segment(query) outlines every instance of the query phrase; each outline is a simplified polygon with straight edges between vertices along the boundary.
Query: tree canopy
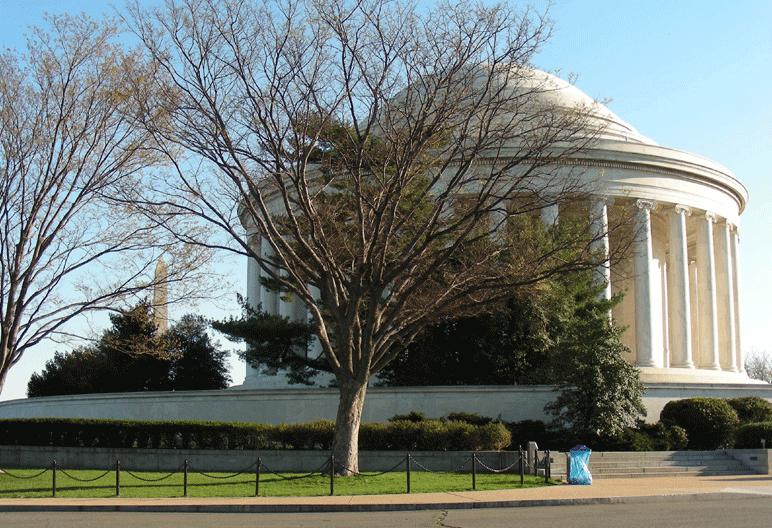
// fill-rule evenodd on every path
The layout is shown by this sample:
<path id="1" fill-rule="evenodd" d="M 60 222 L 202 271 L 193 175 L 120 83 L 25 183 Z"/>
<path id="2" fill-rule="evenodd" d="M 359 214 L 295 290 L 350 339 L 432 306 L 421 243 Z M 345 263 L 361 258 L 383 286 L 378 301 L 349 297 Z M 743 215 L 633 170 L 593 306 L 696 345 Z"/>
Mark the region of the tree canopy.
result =
<path id="1" fill-rule="evenodd" d="M 243 315 L 237 319 L 233 317 L 224 321 L 211 321 L 212 328 L 224 334 L 230 341 L 246 343 L 246 349 L 239 353 L 240 357 L 253 367 L 268 375 L 278 375 L 280 371 L 286 373 L 290 382 L 310 385 L 314 384 L 313 377 L 320 372 L 332 372 L 329 364 L 323 356 L 309 356 L 309 344 L 313 334 L 313 325 L 304 322 L 294 321 L 280 315 L 267 313 L 260 307 L 252 308 L 242 300 Z"/>
<path id="2" fill-rule="evenodd" d="M 206 331 L 208 326 L 200 316 L 186 315 L 165 334 L 158 335 L 150 304 L 142 303 L 129 310 L 111 315 L 112 327 L 105 331 L 97 344 L 91 347 L 82 347 L 68 354 L 57 352 L 40 374 L 33 374 L 28 384 L 28 397 L 76 394 L 122 392 L 226 389 L 231 379 L 227 372 L 227 352 L 220 350 L 217 344 L 212 342 Z"/>
<path id="3" fill-rule="evenodd" d="M 599 287 L 593 284 L 588 273 L 577 273 L 541 283 L 538 288 L 517 292 L 500 308 L 492 312 L 470 317 L 450 318 L 428 327 L 378 375 L 378 384 L 388 386 L 458 385 L 554 385 L 565 373 L 559 365 L 561 353 L 574 354 L 564 343 L 572 326 L 579 324 L 578 318 L 587 316 L 591 312 L 607 313 L 615 302 L 598 298 Z"/>
<path id="4" fill-rule="evenodd" d="M 26 52 L 4 49 L 0 55 L 0 276 L 0 392 L 10 369 L 32 348 L 47 339 L 60 341 L 81 336 L 72 321 L 85 313 L 118 307 L 126 299 L 156 285 L 152 270 L 159 255 L 165 254 L 170 265 L 164 280 L 180 298 L 187 296 L 193 288 L 198 296 L 207 290 L 193 275 L 198 264 L 209 259 L 209 250 L 180 243 L 169 231 L 125 203 L 112 200 L 126 189 L 141 187 L 141 173 L 166 161 L 152 146 L 153 137 L 137 118 L 135 98 L 151 99 L 152 63 L 120 43 L 117 22 L 107 19 L 99 21 L 66 15 L 47 17 L 47 29 L 30 28 Z"/>

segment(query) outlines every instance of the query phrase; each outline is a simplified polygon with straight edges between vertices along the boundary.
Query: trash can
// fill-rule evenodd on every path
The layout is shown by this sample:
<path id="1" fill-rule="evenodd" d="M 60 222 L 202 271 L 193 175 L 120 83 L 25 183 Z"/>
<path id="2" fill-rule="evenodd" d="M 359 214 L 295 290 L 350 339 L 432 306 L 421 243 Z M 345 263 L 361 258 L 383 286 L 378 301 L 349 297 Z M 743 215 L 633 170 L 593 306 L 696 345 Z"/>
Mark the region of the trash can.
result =
<path id="1" fill-rule="evenodd" d="M 569 460 L 568 483 L 575 485 L 592 485 L 592 477 L 589 468 L 589 461 L 591 449 L 583 445 L 577 445 L 569 450 Z"/>

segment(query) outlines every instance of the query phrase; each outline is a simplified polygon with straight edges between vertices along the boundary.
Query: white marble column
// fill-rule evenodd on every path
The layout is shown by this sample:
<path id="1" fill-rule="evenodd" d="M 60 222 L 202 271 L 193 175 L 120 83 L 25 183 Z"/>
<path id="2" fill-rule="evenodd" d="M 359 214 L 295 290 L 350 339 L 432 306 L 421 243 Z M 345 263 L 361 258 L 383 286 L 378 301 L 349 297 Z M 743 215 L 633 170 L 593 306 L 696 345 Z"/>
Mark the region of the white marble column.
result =
<path id="1" fill-rule="evenodd" d="M 734 291 L 731 246 L 731 223 L 724 221 L 716 225 L 715 241 L 717 296 L 717 310 L 720 363 L 723 370 L 731 372 L 739 372 L 735 348 L 736 342 Z"/>
<path id="2" fill-rule="evenodd" d="M 671 364 L 671 356 L 669 320 L 669 305 L 668 301 L 669 295 L 669 265 L 665 262 L 660 262 L 660 280 L 661 292 L 660 303 L 662 307 L 662 314 L 661 325 L 662 331 L 663 367 L 668 368 Z"/>
<path id="3" fill-rule="evenodd" d="M 248 258 L 247 275 L 247 291 L 246 300 L 248 305 L 253 308 L 257 308 L 261 302 L 261 289 L 260 282 L 261 272 L 260 265 L 256 258 Z M 257 254 L 258 258 L 261 256 L 261 237 L 255 235 L 248 238 L 248 242 L 252 250 Z"/>
<path id="4" fill-rule="evenodd" d="M 253 258 L 248 258 L 247 273 L 247 286 L 246 299 L 247 305 L 257 310 L 261 303 L 261 287 L 260 283 L 261 269 L 257 259 Z M 259 372 L 247 362 L 246 367 L 245 380 L 243 386 L 250 387 L 254 387 L 258 385 Z M 248 237 L 248 242 L 253 252 L 260 258 L 262 254 L 261 237 L 255 234 L 250 234 Z"/>
<path id="5" fill-rule="evenodd" d="M 310 356 L 315 358 L 320 356 L 323 350 L 321 343 L 317 336 L 313 336 L 309 345 L 308 349 L 308 353 Z M 317 301 L 320 297 L 319 289 L 315 286 L 310 286 L 309 289 L 313 299 Z M 312 313 L 309 309 L 307 312 L 307 321 L 310 325 L 315 323 Z"/>
<path id="6" fill-rule="evenodd" d="M 699 272 L 696 260 L 690 260 L 689 265 L 689 293 L 691 325 L 692 351 L 692 360 L 695 366 L 702 363 L 701 359 L 700 336 L 701 334 L 699 324 L 700 319 L 699 312 L 700 303 L 699 288 Z"/>
<path id="7" fill-rule="evenodd" d="M 687 243 L 686 216 L 691 215 L 691 208 L 681 205 L 677 205 L 669 211 L 669 238 L 670 242 L 668 282 L 668 324 L 670 356 L 670 367 L 679 368 L 694 368 L 692 353 L 692 328 L 690 308 L 689 265 Z"/>
<path id="8" fill-rule="evenodd" d="M 540 213 L 541 219 L 544 224 L 548 227 L 554 226 L 557 223 L 559 215 L 559 207 L 557 203 L 551 203 L 541 208 Z"/>
<path id="9" fill-rule="evenodd" d="M 278 292 L 270 290 L 261 284 L 260 295 L 264 311 L 270 314 L 279 314 L 279 296 Z M 267 240 L 263 237 L 261 246 L 262 248 L 262 257 L 267 262 L 271 262 L 276 254 L 274 249 Z M 275 269 L 275 265 L 270 264 L 266 265 L 271 269 Z"/>
<path id="10" fill-rule="evenodd" d="M 640 199 L 636 201 L 637 209 L 634 216 L 635 239 L 634 249 L 635 299 L 636 340 L 636 365 L 643 367 L 660 367 L 662 362 L 657 360 L 662 354 L 655 354 L 654 331 L 654 319 L 652 281 L 653 268 L 652 261 L 653 253 L 650 211 L 656 209 L 657 205 L 656 201 Z"/>
<path id="11" fill-rule="evenodd" d="M 611 298 L 611 275 L 610 266 L 608 261 L 609 249 L 608 216 L 608 205 L 613 203 L 613 198 L 594 198 L 590 205 L 590 229 L 593 239 L 591 247 L 603 261 L 594 269 L 594 280 L 597 285 L 604 284 L 604 290 L 600 293 L 600 297 L 607 300 Z"/>
<path id="12" fill-rule="evenodd" d="M 739 371 L 744 374 L 746 373 L 744 361 L 744 354 L 741 347 L 739 288 L 740 282 L 739 257 L 738 253 L 739 245 L 739 228 L 735 225 L 732 230 L 730 241 L 730 248 L 733 274 L 732 279 L 732 283 L 734 306 L 735 328 L 735 350 L 737 358 L 737 363 Z"/>
<path id="13" fill-rule="evenodd" d="M 714 256 L 713 227 L 717 217 L 708 211 L 703 217 L 698 219 L 697 232 L 697 257 L 699 281 L 700 299 L 700 358 L 699 369 L 720 370 L 720 363 L 718 341 L 718 323 L 716 297 L 715 260 Z"/>

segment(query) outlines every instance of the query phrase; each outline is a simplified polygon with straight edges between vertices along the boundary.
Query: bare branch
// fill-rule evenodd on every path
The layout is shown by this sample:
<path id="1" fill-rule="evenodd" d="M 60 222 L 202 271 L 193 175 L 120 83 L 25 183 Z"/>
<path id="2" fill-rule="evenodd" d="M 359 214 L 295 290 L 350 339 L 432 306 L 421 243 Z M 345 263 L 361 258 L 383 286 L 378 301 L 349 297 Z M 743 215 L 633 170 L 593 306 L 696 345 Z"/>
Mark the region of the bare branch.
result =
<path id="1" fill-rule="evenodd" d="M 141 190 L 145 171 L 165 160 L 152 146 L 153 138 L 137 118 L 135 95 L 141 86 L 148 95 L 151 68 L 137 51 L 127 51 L 116 43 L 117 25 L 112 21 L 95 22 L 83 16 L 49 17 L 50 32 L 33 27 L 25 56 L 8 50 L 0 58 L 0 197 L 0 292 L 0 391 L 9 369 L 20 360 L 24 353 L 45 339 L 62 339 L 74 334 L 68 325 L 74 318 L 93 311 L 121 307 L 123 298 L 139 296 L 154 286 L 154 263 L 161 254 L 166 255 L 170 270 L 165 279 L 179 295 L 190 296 L 191 287 L 204 287 L 195 277 L 197 268 L 211 258 L 211 251 L 200 246 L 182 245 L 173 234 L 184 227 L 184 220 L 169 219 L 164 233 L 135 207 L 115 200 L 128 189 Z M 204 288 L 193 295 L 205 295 Z"/>

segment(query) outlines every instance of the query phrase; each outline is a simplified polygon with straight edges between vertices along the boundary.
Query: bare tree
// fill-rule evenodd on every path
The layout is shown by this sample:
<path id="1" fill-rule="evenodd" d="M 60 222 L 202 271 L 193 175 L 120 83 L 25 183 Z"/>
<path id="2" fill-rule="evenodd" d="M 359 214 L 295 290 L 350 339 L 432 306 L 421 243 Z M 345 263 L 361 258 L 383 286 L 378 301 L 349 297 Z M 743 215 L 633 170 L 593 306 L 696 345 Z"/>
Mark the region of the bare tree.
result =
<path id="1" fill-rule="evenodd" d="M 165 86 L 162 122 L 151 118 L 157 112 L 148 101 L 147 124 L 162 144 L 200 156 L 200 165 L 177 164 L 178 175 L 161 178 L 146 206 L 179 215 L 190 215 L 220 230 L 205 240 L 187 239 L 211 247 L 226 247 L 256 260 L 272 285 L 305 302 L 341 393 L 332 452 L 343 475 L 358 471 L 358 431 L 368 382 L 426 325 L 444 317 L 490 310 L 518 288 L 535 287 L 547 277 L 597 265 L 599 254 L 590 249 L 602 234 L 589 235 L 586 219 L 564 219 L 549 228 L 534 219 L 542 208 L 560 203 L 563 210 L 582 207 L 591 186 L 573 160 L 599 133 L 592 107 L 568 107 L 561 100 L 559 82 L 529 67 L 531 58 L 549 36 L 551 24 L 544 14 L 517 11 L 505 4 L 485 7 L 473 2 L 440 2 L 428 9 L 411 2 L 380 0 L 323 1 L 319 0 L 167 0 L 165 7 L 145 12 L 137 5 L 130 9 L 132 27 L 159 66 L 158 81 Z"/>
<path id="2" fill-rule="evenodd" d="M 140 171 L 159 162 L 159 154 L 148 147 L 152 137 L 136 118 L 135 92 L 152 77 L 138 52 L 126 52 L 116 43 L 117 23 L 64 16 L 49 18 L 50 32 L 32 27 L 26 54 L 7 49 L 0 57 L 0 277 L 0 392 L 11 367 L 20 361 L 25 352 L 47 338 L 62 339 L 77 333 L 68 325 L 74 318 L 95 310 L 115 307 L 126 295 L 135 295 L 153 285 L 153 265 L 161 252 L 173 261 L 168 280 L 175 284 L 192 271 L 190 264 L 206 254 L 202 249 L 182 249 L 166 231 L 112 198 L 125 187 L 138 187 Z"/>
<path id="3" fill-rule="evenodd" d="M 767 383 L 772 383 L 772 359 L 766 351 L 753 350 L 745 360 L 744 368 L 750 378 L 763 381 Z"/>

